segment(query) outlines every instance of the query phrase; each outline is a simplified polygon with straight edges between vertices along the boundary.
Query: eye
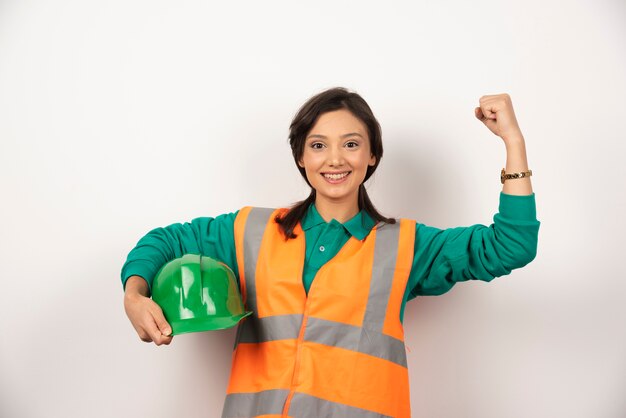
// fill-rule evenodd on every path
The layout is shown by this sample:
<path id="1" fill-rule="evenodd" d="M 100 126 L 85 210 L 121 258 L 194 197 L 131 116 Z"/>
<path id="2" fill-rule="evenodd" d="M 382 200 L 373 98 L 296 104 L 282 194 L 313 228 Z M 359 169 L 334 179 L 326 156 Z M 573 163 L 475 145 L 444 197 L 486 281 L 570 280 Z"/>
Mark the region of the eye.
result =
<path id="1" fill-rule="evenodd" d="M 314 149 L 321 149 L 324 145 L 322 143 L 316 142 L 310 145 L 310 147 Z"/>
<path id="2" fill-rule="evenodd" d="M 359 144 L 357 143 L 359 142 L 351 141 L 347 143 L 346 142 L 346 146 L 349 148 L 354 148 L 358 146 Z"/>

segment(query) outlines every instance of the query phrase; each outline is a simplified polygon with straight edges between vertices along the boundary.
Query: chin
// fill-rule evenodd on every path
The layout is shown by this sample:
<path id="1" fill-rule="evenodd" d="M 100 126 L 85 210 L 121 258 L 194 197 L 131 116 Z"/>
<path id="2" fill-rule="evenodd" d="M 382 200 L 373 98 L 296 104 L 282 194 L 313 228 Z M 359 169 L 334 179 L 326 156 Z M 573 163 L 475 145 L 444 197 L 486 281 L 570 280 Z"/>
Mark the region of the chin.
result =
<path id="1" fill-rule="evenodd" d="M 338 201 L 348 199 L 352 196 L 353 196 L 358 199 L 358 189 L 349 192 L 337 193 L 324 193 L 316 190 L 316 194 L 321 197 L 323 197 L 329 200 L 336 200 Z"/>

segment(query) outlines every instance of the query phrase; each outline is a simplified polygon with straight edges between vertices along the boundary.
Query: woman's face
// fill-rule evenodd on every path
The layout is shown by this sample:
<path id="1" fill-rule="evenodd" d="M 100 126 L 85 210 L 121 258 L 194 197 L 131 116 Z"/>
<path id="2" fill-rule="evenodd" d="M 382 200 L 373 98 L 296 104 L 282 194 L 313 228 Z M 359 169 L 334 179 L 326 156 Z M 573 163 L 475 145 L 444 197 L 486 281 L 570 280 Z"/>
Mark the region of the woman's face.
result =
<path id="1" fill-rule="evenodd" d="M 308 180 L 317 193 L 317 199 L 323 199 L 333 203 L 345 203 L 351 205 L 358 204 L 358 188 L 364 180 L 368 166 L 375 165 L 376 157 L 371 155 L 369 138 L 365 124 L 346 109 L 340 109 L 335 111 L 327 112 L 321 115 L 308 134 L 305 143 L 303 154 L 298 164 L 305 169 L 306 175 Z"/>

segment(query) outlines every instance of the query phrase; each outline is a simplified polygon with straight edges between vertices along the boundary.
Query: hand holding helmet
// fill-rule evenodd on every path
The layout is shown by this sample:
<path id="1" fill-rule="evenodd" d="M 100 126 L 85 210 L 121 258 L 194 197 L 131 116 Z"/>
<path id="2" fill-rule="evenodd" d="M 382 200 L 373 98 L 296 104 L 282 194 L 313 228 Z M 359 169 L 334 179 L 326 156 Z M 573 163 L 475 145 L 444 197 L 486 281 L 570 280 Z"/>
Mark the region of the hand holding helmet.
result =
<path id="1" fill-rule="evenodd" d="M 163 344 L 168 345 L 171 343 L 173 337 L 171 328 L 158 304 L 148 297 L 148 286 L 146 281 L 139 276 L 132 276 L 127 280 L 124 301 L 124 305 L 126 313 L 141 340 L 145 342 L 153 342 L 158 346 Z"/>
<path id="2" fill-rule="evenodd" d="M 139 276 L 132 276 L 127 279 L 124 302 L 126 313 L 142 341 L 153 342 L 157 345 L 170 344 L 174 335 L 186 333 L 225 329 L 233 327 L 253 312 L 245 310 L 235 275 L 227 265 L 217 260 L 196 254 L 186 254 L 163 265 L 154 278 L 152 285 L 152 300 L 149 296 L 149 289 L 146 280 Z"/>
<path id="3" fill-rule="evenodd" d="M 218 260 L 198 254 L 186 254 L 181 257 L 172 260 L 162 266 L 152 283 L 152 298 L 160 307 L 167 322 L 171 325 L 172 335 L 187 333 L 227 329 L 235 326 L 242 320 L 254 312 L 246 311 L 239 289 L 236 277 L 231 268 Z"/>

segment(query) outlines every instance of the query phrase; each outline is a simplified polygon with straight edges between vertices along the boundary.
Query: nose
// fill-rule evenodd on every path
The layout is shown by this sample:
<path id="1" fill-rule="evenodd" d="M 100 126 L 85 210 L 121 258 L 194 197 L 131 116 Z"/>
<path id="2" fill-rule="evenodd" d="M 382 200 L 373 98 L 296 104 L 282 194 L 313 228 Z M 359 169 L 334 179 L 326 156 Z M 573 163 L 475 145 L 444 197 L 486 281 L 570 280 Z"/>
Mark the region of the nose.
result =
<path id="1" fill-rule="evenodd" d="M 328 160 L 327 162 L 329 166 L 342 166 L 344 163 L 344 158 L 340 148 L 336 147 L 330 147 L 330 149 L 328 155 Z"/>

